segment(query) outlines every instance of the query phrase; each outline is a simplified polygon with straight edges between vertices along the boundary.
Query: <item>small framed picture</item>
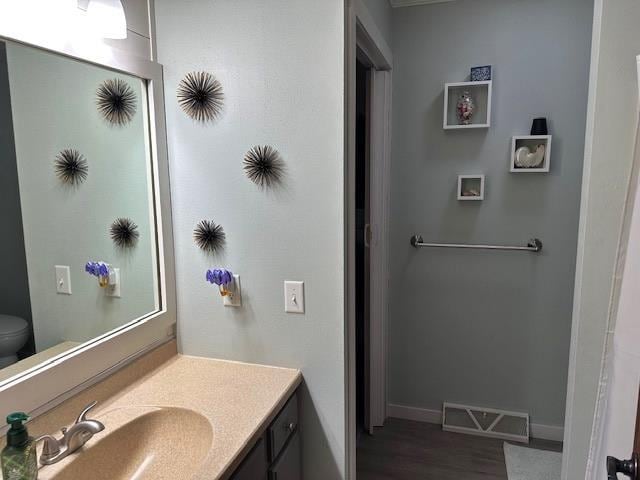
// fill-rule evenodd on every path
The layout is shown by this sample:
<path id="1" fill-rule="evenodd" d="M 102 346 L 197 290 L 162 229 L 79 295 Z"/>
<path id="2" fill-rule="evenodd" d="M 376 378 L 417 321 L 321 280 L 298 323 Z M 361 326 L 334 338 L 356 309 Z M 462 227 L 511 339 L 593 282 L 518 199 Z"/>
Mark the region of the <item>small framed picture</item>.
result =
<path id="1" fill-rule="evenodd" d="M 492 79 L 492 65 L 487 65 L 485 66 L 480 66 L 471 68 L 471 72 L 470 77 L 471 81 L 487 81 Z"/>
<path id="2" fill-rule="evenodd" d="M 463 201 L 479 201 L 484 199 L 485 179 L 485 175 L 458 175 L 457 199 Z"/>

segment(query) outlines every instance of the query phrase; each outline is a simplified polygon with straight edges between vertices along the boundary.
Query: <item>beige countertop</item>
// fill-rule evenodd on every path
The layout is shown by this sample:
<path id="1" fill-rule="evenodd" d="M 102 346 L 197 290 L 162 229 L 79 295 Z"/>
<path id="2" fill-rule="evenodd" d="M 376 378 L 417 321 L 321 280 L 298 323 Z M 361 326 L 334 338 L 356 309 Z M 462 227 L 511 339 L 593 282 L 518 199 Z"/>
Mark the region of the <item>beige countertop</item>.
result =
<path id="1" fill-rule="evenodd" d="M 52 479 L 70 463 L 96 447 L 100 440 L 141 414 L 161 410 L 168 407 L 192 411 L 209 421 L 205 429 L 181 430 L 181 416 L 165 417 L 175 422 L 176 436 L 166 442 L 166 452 L 159 453 L 170 456 L 175 449 L 175 442 L 184 442 L 183 450 L 189 451 L 189 442 L 198 436 L 210 448 L 192 461 L 201 465 L 192 465 L 198 473 L 192 478 L 206 480 L 227 478 L 233 471 L 301 382 L 302 378 L 298 370 L 187 356 L 176 354 L 175 342 L 170 342 L 149 353 L 116 373 L 28 423 L 31 436 L 57 433 L 62 426 L 71 424 L 83 406 L 97 399 L 99 403 L 88 417 L 102 421 L 106 428 L 85 445 L 86 452 L 76 453 L 54 465 L 39 468 L 39 480 Z M 167 470 L 163 478 L 188 478 Z M 131 478 L 148 478 L 133 474 Z M 126 442 L 133 441 L 128 434 Z M 101 474 L 91 477 L 102 478 Z M 161 479 L 155 474 L 154 479 Z"/>

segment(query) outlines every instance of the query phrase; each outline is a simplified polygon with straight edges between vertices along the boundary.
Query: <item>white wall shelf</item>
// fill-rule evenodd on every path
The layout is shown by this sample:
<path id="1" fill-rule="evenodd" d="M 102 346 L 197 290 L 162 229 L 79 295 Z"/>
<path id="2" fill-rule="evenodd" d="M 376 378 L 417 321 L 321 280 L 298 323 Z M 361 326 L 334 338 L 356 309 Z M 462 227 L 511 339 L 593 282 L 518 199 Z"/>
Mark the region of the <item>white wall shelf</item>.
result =
<path id="1" fill-rule="evenodd" d="M 492 82 L 492 80 L 487 81 L 446 83 L 444 89 L 443 127 L 445 130 L 462 129 L 489 128 L 491 124 Z M 474 100 L 475 112 L 469 124 L 460 124 L 456 109 L 459 96 L 465 91 L 468 91 Z"/>
<path id="2" fill-rule="evenodd" d="M 480 174 L 478 175 L 458 175 L 457 195 L 457 199 L 461 201 L 479 201 L 484 200 L 485 184 L 485 175 Z"/>
<path id="3" fill-rule="evenodd" d="M 516 136 L 512 137 L 512 142 L 510 160 L 510 171 L 513 173 L 547 173 L 550 171 L 551 147 L 552 135 L 530 136 Z M 518 166 L 517 154 L 519 149 L 526 147 L 529 151 L 528 155 L 526 150 L 522 151 L 521 155 L 528 156 L 530 160 L 534 161 L 536 150 L 537 152 L 541 145 L 544 149 L 544 155 L 541 163 L 537 166 L 530 167 L 524 166 Z M 524 162 L 526 163 L 528 159 L 524 158 Z"/>

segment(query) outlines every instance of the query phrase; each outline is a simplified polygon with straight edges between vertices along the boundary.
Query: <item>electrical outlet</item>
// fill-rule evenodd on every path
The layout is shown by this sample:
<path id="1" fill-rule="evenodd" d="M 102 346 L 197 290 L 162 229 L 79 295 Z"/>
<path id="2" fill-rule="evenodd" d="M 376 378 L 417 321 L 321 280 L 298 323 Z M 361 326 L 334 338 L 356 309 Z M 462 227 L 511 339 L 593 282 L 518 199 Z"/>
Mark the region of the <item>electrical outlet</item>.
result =
<path id="1" fill-rule="evenodd" d="M 285 305 L 285 312 L 290 313 L 299 313 L 301 314 L 305 312 L 304 287 L 304 282 L 300 281 L 285 281 L 284 285 Z"/>
<path id="2" fill-rule="evenodd" d="M 109 284 L 106 288 L 106 295 L 111 297 L 120 298 L 121 296 L 121 285 L 120 268 L 114 268 L 110 271 L 109 280 Z"/>
<path id="3" fill-rule="evenodd" d="M 231 293 L 223 297 L 224 306 L 233 307 L 240 307 L 242 304 L 242 296 L 240 280 L 240 275 L 234 275 L 234 281 L 232 287 L 228 289 L 232 292 Z"/>

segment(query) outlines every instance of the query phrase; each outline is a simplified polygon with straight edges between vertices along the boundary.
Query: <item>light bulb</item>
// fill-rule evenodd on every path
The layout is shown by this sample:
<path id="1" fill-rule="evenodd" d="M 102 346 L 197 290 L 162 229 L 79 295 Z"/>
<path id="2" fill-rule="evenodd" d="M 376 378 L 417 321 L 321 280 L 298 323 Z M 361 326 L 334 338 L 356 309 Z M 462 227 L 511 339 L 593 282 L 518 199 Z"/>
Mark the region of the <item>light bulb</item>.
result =
<path id="1" fill-rule="evenodd" d="M 123 39 L 127 38 L 127 24 L 124 9 L 120 0 L 90 0 L 87 9 L 87 19 L 92 30 L 103 38 L 114 39 Z"/>

